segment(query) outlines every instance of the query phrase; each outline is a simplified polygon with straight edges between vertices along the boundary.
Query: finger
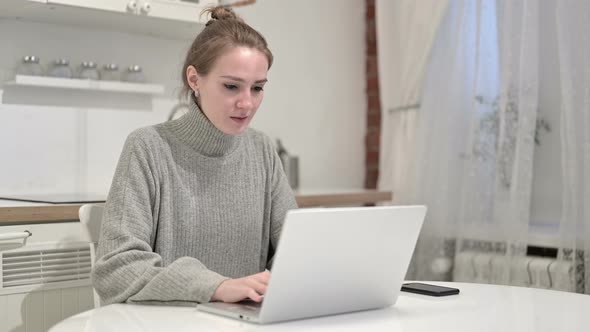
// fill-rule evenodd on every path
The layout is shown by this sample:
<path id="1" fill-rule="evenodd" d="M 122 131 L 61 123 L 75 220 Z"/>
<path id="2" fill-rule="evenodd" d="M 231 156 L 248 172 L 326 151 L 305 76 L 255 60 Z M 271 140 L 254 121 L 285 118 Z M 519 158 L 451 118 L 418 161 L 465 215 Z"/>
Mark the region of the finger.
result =
<path id="1" fill-rule="evenodd" d="M 251 276 L 255 279 L 266 284 L 268 284 L 268 282 L 270 278 L 270 273 L 269 271 L 265 271 Z"/>
<path id="2" fill-rule="evenodd" d="M 250 289 L 249 293 L 248 291 L 248 296 L 252 301 L 257 302 L 261 302 L 263 298 L 260 294 L 256 293 L 258 292 L 253 289 Z"/>
<path id="3" fill-rule="evenodd" d="M 266 293 L 268 287 L 266 283 L 260 282 L 254 279 L 250 279 L 248 283 L 247 284 L 250 288 L 254 289 L 257 293 L 262 295 Z"/>
<path id="4" fill-rule="evenodd" d="M 255 289 L 259 295 L 265 295 L 267 291 L 268 286 L 265 284 L 261 284 L 256 288 Z"/>

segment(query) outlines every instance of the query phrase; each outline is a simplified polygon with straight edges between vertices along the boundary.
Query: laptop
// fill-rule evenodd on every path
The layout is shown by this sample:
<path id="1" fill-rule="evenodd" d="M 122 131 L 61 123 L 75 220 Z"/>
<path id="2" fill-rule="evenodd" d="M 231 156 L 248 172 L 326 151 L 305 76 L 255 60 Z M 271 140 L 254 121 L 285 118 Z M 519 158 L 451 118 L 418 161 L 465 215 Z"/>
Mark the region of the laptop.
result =
<path id="1" fill-rule="evenodd" d="M 267 291 L 261 304 L 251 301 L 235 303 L 209 302 L 197 305 L 197 310 L 260 324 L 270 323 L 388 307 L 396 303 L 426 212 L 426 206 L 387 206 L 383 207 L 318 208 L 290 210 L 287 214 L 275 256 Z"/>

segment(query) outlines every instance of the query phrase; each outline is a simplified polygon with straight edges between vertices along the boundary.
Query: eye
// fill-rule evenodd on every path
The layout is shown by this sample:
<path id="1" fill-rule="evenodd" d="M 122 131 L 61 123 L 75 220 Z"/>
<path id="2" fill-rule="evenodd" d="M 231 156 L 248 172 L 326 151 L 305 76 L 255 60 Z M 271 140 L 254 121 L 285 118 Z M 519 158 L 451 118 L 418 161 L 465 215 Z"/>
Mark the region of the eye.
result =
<path id="1" fill-rule="evenodd" d="M 253 90 L 257 92 L 260 92 L 264 90 L 262 86 L 255 86 L 257 87 L 253 87 Z"/>
<path id="2" fill-rule="evenodd" d="M 236 90 L 238 89 L 237 85 L 231 84 L 224 84 L 224 87 L 229 90 Z"/>

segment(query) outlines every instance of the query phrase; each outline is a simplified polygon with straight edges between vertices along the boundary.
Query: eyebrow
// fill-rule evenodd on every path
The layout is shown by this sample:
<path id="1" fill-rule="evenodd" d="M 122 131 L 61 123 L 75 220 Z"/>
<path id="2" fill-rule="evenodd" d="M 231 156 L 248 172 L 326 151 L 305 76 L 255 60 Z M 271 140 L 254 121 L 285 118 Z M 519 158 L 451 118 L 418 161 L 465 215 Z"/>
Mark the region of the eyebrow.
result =
<path id="1" fill-rule="evenodd" d="M 241 78 L 229 75 L 223 75 L 220 77 L 230 79 L 239 82 L 245 82 L 245 80 Z M 263 80 L 258 80 L 254 82 L 256 83 L 265 83 L 269 81 L 266 79 L 261 79 Z"/>

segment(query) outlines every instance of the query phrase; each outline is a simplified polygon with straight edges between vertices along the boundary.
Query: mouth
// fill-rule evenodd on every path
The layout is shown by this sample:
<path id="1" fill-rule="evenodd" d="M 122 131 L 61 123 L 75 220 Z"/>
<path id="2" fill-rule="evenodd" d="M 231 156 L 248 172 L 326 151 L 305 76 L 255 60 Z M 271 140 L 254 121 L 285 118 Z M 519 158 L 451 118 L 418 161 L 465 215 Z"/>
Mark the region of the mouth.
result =
<path id="1" fill-rule="evenodd" d="M 248 116 L 233 116 L 231 117 L 230 117 L 233 121 L 239 124 L 244 124 L 248 120 Z"/>

